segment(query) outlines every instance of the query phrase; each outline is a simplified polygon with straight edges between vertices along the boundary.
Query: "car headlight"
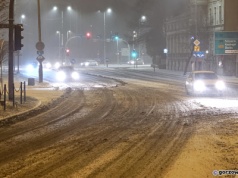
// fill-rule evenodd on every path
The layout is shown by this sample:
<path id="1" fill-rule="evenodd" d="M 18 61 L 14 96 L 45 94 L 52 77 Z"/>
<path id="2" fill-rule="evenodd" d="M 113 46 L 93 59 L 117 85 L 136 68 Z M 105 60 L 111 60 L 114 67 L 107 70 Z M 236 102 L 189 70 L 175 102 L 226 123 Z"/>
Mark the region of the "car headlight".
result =
<path id="1" fill-rule="evenodd" d="M 89 66 L 89 64 L 91 63 L 87 62 L 86 61 L 85 66 Z"/>
<path id="2" fill-rule="evenodd" d="M 195 91 L 204 91 L 206 87 L 205 86 L 204 82 L 200 81 L 195 81 L 193 86 Z"/>
<path id="3" fill-rule="evenodd" d="M 60 70 L 57 74 L 57 80 L 62 81 L 64 81 L 66 79 L 66 75 L 65 72 L 61 71 Z"/>
<path id="4" fill-rule="evenodd" d="M 79 79 L 79 74 L 76 72 L 72 72 L 71 77 L 75 80 Z"/>
<path id="5" fill-rule="evenodd" d="M 49 69 L 51 68 L 51 63 L 47 62 L 49 63 L 46 63 L 46 68 Z"/>
<path id="6" fill-rule="evenodd" d="M 57 69 L 60 67 L 60 63 L 58 62 L 56 62 L 54 66 L 56 70 Z"/>
<path id="7" fill-rule="evenodd" d="M 215 85 L 216 89 L 220 90 L 224 90 L 225 88 L 225 83 L 222 81 L 217 81 Z"/>

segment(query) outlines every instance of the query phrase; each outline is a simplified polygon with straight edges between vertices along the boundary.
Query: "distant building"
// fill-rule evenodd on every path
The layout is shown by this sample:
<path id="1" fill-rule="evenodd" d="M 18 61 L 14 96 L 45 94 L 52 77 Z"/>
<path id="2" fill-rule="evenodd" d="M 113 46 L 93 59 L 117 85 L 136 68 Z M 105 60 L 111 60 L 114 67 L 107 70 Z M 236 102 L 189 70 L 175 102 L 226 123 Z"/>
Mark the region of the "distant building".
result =
<path id="1" fill-rule="evenodd" d="M 193 49 L 193 40 L 199 37 L 200 43 L 207 44 L 206 16 L 206 12 L 207 2 L 203 0 L 197 0 L 197 2 L 193 0 L 188 0 L 186 10 L 179 15 L 175 17 L 170 17 L 166 19 L 164 29 L 166 37 L 166 47 L 168 51 L 167 54 L 166 64 L 166 68 L 172 70 L 181 70 L 181 71 L 185 70 L 187 64 L 190 57 L 192 62 L 196 59 L 191 58 Z M 192 64 L 191 61 L 188 65 L 188 71 L 192 70 Z M 203 45 L 203 49 L 200 49 L 206 51 L 207 49 L 207 45 Z"/>
<path id="2" fill-rule="evenodd" d="M 172 70 L 185 70 L 187 62 L 188 63 L 188 70 L 187 71 L 204 69 L 205 70 L 214 70 L 220 74 L 227 75 L 236 75 L 237 71 L 236 62 L 237 54 L 231 55 L 215 55 L 214 38 L 214 32 L 229 31 L 238 31 L 238 0 L 188 0 L 188 6 L 186 11 L 181 13 L 179 16 L 167 18 L 165 22 L 165 32 L 167 48 L 168 49 L 167 58 L 166 68 Z M 200 43 L 200 54 L 205 57 L 196 57 L 195 55 L 191 56 L 193 50 L 193 42 L 192 38 L 198 39 Z M 188 62 L 190 57 L 191 57 L 189 64 Z"/>

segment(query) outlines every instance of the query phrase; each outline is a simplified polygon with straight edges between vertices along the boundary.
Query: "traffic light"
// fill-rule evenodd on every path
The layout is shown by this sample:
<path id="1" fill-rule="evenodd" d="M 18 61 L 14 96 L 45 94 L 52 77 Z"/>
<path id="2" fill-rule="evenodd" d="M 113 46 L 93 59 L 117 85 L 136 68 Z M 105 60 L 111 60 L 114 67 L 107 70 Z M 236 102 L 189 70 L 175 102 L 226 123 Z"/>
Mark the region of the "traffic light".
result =
<path id="1" fill-rule="evenodd" d="M 68 49 L 66 49 L 66 56 L 69 56 L 70 50 Z"/>
<path id="2" fill-rule="evenodd" d="M 15 25 L 15 35 L 14 33 L 15 41 L 15 51 L 20 50 L 21 50 L 21 49 L 24 45 L 22 43 L 22 39 L 24 38 L 21 33 L 22 33 L 22 32 L 24 29 L 22 24 L 19 24 Z"/>
<path id="3" fill-rule="evenodd" d="M 118 38 L 120 37 L 116 36 L 114 38 L 116 41 L 120 39 Z"/>
<path id="4" fill-rule="evenodd" d="M 86 38 L 89 39 L 91 38 L 91 33 L 89 32 L 86 33 Z"/>
<path id="5" fill-rule="evenodd" d="M 134 49 L 133 48 L 131 55 L 134 59 L 135 58 L 137 57 L 137 51 Z"/>

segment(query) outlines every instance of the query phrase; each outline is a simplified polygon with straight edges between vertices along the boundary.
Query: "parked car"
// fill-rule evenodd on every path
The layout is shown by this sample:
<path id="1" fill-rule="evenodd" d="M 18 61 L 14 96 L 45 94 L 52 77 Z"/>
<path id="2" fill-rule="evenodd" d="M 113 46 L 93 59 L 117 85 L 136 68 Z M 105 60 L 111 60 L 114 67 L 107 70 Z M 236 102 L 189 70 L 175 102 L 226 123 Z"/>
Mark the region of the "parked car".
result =
<path id="1" fill-rule="evenodd" d="M 221 79 L 219 78 L 215 72 L 211 71 L 194 71 L 190 73 L 186 80 L 185 85 L 185 90 L 188 95 L 193 94 L 215 94 L 222 95 L 224 91 L 226 88 L 225 82 Z"/>
<path id="2" fill-rule="evenodd" d="M 86 61 L 81 63 L 81 67 L 95 66 L 98 66 L 99 65 L 97 61 L 95 60 L 88 60 Z"/>
<path id="3" fill-rule="evenodd" d="M 77 81 L 79 78 L 79 74 L 78 72 L 74 70 L 73 66 L 60 66 L 57 71 L 56 76 L 57 81 L 62 81 L 60 82 L 67 81 Z"/>
<path id="4" fill-rule="evenodd" d="M 130 60 L 129 59 L 128 64 L 133 65 L 144 65 L 144 61 L 141 59 L 139 58 L 135 60 Z"/>

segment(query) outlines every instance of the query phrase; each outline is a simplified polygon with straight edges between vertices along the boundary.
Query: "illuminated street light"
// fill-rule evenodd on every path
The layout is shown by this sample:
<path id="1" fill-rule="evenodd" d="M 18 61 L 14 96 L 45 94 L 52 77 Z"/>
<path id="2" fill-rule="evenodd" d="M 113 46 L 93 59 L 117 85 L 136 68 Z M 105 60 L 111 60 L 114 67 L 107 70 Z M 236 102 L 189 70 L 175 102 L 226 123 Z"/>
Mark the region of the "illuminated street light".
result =
<path id="1" fill-rule="evenodd" d="M 106 13 L 110 13 L 109 14 L 113 11 L 111 10 L 113 9 L 109 8 L 103 13 L 104 17 L 104 27 L 103 32 L 104 32 L 103 36 L 103 40 L 104 46 L 103 45 L 104 52 L 103 50 L 104 57 L 103 55 L 104 60 L 103 58 L 105 64 L 106 54 L 106 42 L 105 44 L 106 40 L 105 37 L 106 39 L 105 35 L 106 36 L 105 32 L 106 34 Z"/>
<path id="2" fill-rule="evenodd" d="M 146 16 L 143 15 L 141 18 L 142 23 L 143 22 L 146 21 Z"/>
<path id="3" fill-rule="evenodd" d="M 57 6 L 54 6 L 53 9 L 55 11 L 58 9 Z"/>
<path id="4" fill-rule="evenodd" d="M 140 30 L 141 26 L 142 24 L 143 26 L 144 21 L 145 23 L 147 19 L 145 15 L 142 15 L 140 19 L 139 18 L 139 23 L 138 36 L 140 39 L 141 28 Z M 141 46 L 139 41 L 138 46 L 138 56 L 140 59 L 141 51 Z"/>
<path id="5" fill-rule="evenodd" d="M 59 50 L 58 59 L 60 59 L 60 51 L 61 47 L 60 43 L 61 39 L 60 41 L 61 34 L 60 31 L 56 31 L 56 32 L 59 36 L 59 42 L 58 40 L 59 44 Z"/>
<path id="6" fill-rule="evenodd" d="M 24 19 L 25 19 L 26 16 L 23 14 L 22 13 L 20 20 L 21 18 L 21 24 L 22 24 Z"/>
<path id="7" fill-rule="evenodd" d="M 63 62 L 63 57 L 61 56 L 62 53 L 60 52 L 64 45 L 64 33 L 65 35 L 64 30 L 64 12 L 65 11 L 61 10 L 61 26 L 60 31 L 57 32 L 58 35 L 59 33 L 59 39 L 60 43 L 59 41 L 60 46 L 59 49 L 60 47 L 59 56 L 60 54 L 59 58 L 61 58 L 62 57 L 62 64 Z M 66 41 L 67 41 L 69 37 L 69 33 L 71 33 L 71 31 L 67 31 L 66 34 L 66 39 L 67 37 Z M 58 12 L 58 7 L 56 6 L 55 6 L 51 9 L 56 12 L 57 10 Z M 68 6 L 67 9 L 67 11 L 71 12 L 72 11 L 72 7 L 70 6 Z M 69 21 L 71 22 L 71 20 Z M 71 23 L 70 24 L 71 27 Z"/>

